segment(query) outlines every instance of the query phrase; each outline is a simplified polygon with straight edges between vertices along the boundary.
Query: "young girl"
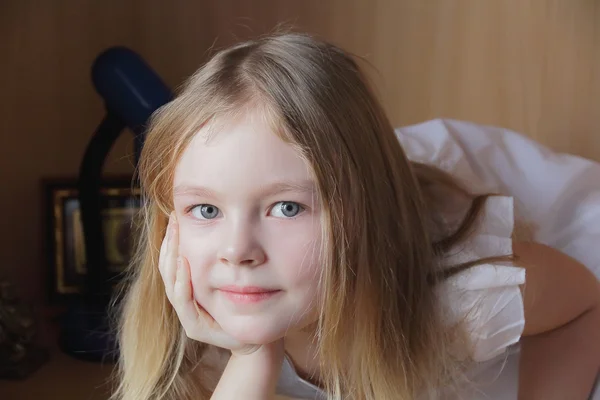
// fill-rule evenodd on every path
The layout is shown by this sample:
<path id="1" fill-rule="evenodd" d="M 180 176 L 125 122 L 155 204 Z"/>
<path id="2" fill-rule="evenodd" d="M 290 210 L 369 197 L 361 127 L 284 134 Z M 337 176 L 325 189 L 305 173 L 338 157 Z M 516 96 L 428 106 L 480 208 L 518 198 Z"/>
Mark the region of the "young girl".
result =
<path id="1" fill-rule="evenodd" d="M 451 388 L 458 390 L 473 365 L 504 356 L 506 349 L 525 337 L 521 364 L 520 395 L 525 399 L 582 399 L 589 393 L 598 364 L 598 351 L 585 362 L 572 359 L 582 353 L 556 352 L 562 366 L 577 374 L 563 374 L 556 365 L 536 368 L 539 358 L 556 350 L 573 331 L 583 338 L 598 322 L 599 284 L 586 268 L 559 252 L 537 244 L 512 241 L 513 219 L 512 198 L 498 195 L 472 195 L 453 178 L 433 166 L 408 161 L 391 126 L 353 59 L 339 48 L 302 34 L 283 34 L 241 44 L 218 53 L 188 81 L 178 97 L 154 114 L 138 169 L 145 202 L 141 238 L 120 320 L 120 382 L 115 399 L 270 399 L 277 393 L 299 398 L 410 399 L 449 398 Z M 537 335 L 564 325 L 561 338 L 535 340 Z"/>

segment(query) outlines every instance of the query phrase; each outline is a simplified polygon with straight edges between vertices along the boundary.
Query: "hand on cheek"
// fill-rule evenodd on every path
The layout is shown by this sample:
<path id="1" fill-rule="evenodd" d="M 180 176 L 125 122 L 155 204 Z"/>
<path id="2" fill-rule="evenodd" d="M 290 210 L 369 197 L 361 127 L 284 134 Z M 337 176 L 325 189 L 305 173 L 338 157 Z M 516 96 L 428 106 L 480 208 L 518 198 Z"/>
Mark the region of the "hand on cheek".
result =
<path id="1" fill-rule="evenodd" d="M 167 297 L 178 317 L 186 334 L 189 338 L 230 350 L 236 354 L 250 354 L 260 349 L 262 345 L 243 343 L 226 333 L 210 314 L 200 306 L 194 297 L 189 264 L 186 258 L 179 255 L 179 228 L 175 217 L 171 215 L 164 240 L 161 247 L 159 259 L 159 270 L 165 285 L 165 292 Z"/>

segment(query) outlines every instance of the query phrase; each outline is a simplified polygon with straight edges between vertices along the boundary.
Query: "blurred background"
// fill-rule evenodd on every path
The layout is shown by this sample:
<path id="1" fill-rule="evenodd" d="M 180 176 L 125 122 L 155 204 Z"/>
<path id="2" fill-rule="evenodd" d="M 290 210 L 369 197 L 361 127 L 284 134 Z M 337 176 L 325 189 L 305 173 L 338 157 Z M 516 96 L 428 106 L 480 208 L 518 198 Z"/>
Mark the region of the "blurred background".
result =
<path id="1" fill-rule="evenodd" d="M 141 55 L 171 88 L 175 88 L 210 56 L 212 50 L 269 32 L 281 24 L 317 34 L 366 59 L 372 65 L 367 70 L 395 127 L 440 117 L 459 119 L 511 128 L 556 149 L 600 161 L 600 2 L 593 0 L 512 0 L 492 1 L 470 0 L 216 0 L 118 0 L 95 1 L 89 0 L 1 0 L 0 5 L 0 177 L 2 221 L 0 233 L 0 273 L 16 284 L 23 299 L 43 307 L 46 301 L 48 267 L 43 220 L 44 201 L 41 180 L 50 177 L 76 177 L 85 148 L 105 112 L 101 98 L 95 92 L 90 77 L 90 67 L 99 53 L 111 46 L 124 45 Z M 130 175 L 133 169 L 133 143 L 131 135 L 122 135 L 107 161 L 105 173 L 111 175 Z"/>
<path id="2" fill-rule="evenodd" d="M 508 0 L 483 2 L 478 0 L 333 0 L 322 1 L 258 0 L 183 1 L 147 0 L 103 1 L 63 0 L 59 1 L 3 0 L 0 4 L 0 88 L 0 150 L 0 203 L 4 228 L 0 232 L 0 271 L 18 283 L 27 298 L 43 297 L 43 242 L 40 179 L 47 176 L 76 176 L 86 145 L 104 113 L 102 101 L 93 88 L 89 71 L 96 56 L 109 46 L 124 45 L 139 53 L 173 89 L 210 57 L 211 50 L 272 31 L 280 22 L 318 34 L 367 59 L 373 66 L 367 69 L 395 127 L 442 116 L 507 127 L 526 134 L 557 150 L 600 160 L 600 3 L 594 0 Z M 106 174 L 126 174 L 131 172 L 133 146 L 130 135 L 122 135 L 106 164 Z"/>

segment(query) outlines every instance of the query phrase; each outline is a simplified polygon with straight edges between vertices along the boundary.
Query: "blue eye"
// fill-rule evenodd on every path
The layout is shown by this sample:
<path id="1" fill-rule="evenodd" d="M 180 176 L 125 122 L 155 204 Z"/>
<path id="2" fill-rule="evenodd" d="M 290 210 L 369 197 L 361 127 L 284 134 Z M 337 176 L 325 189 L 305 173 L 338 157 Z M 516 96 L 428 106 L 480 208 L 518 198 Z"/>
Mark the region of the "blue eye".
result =
<path id="1" fill-rule="evenodd" d="M 207 204 L 202 204 L 192 208 L 191 213 L 193 216 L 199 219 L 207 219 L 207 220 L 216 218 L 219 214 L 219 209 L 213 205 Z"/>
<path id="2" fill-rule="evenodd" d="M 302 206 L 295 202 L 283 201 L 284 202 L 279 202 L 274 205 L 271 211 L 272 215 L 276 217 L 283 218 L 292 218 L 298 215 L 298 214 L 305 209 Z"/>

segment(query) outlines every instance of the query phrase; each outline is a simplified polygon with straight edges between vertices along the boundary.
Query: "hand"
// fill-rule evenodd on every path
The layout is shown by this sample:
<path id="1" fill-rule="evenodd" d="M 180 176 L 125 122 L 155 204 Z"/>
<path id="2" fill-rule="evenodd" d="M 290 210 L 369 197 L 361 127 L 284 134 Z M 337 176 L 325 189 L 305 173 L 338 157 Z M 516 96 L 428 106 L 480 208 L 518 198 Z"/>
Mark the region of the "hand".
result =
<path id="1" fill-rule="evenodd" d="M 256 345 L 243 343 L 226 334 L 213 317 L 194 300 L 189 263 L 186 258 L 178 255 L 179 241 L 179 229 L 175 216 L 171 214 L 165 237 L 161 246 L 159 261 L 159 269 L 165 285 L 166 294 L 178 317 L 186 333 L 189 338 L 222 348 L 229 349 L 235 355 L 245 355 L 255 353 L 264 346 Z M 274 347 L 284 347 L 277 345 Z"/>

